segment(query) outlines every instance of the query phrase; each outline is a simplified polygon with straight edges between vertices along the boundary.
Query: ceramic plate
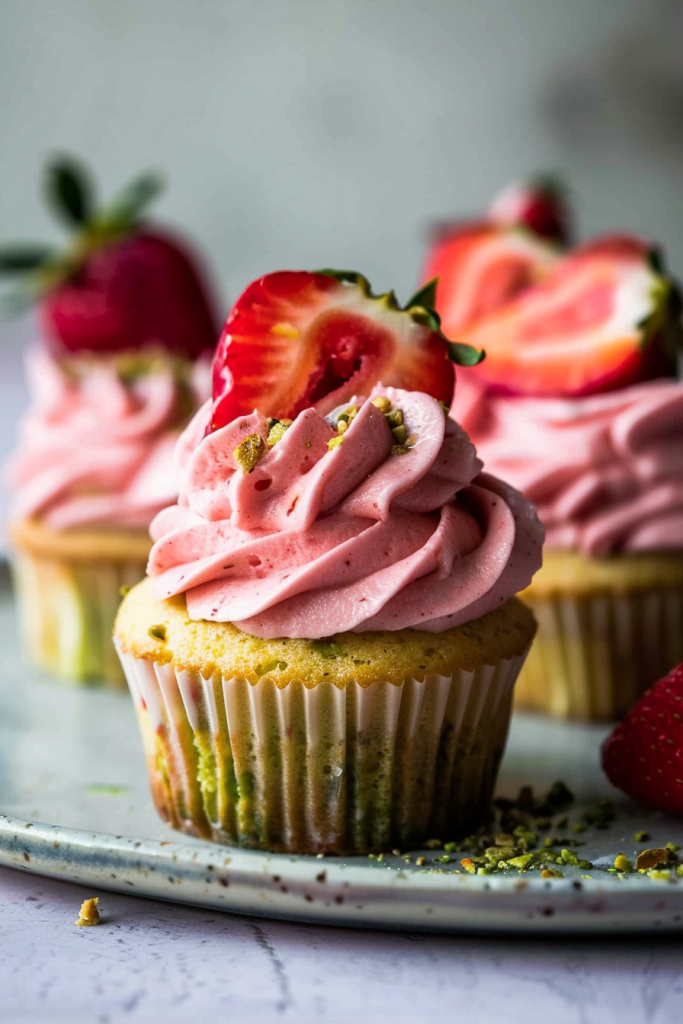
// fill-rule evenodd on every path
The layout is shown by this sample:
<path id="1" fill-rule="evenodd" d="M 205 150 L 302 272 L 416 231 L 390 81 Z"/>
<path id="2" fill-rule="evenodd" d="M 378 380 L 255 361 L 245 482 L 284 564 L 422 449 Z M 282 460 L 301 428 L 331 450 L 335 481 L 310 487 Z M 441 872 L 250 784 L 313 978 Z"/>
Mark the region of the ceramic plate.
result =
<path id="1" fill-rule="evenodd" d="M 607 785 L 599 769 L 598 751 L 605 729 L 557 723 L 517 715 L 499 782 L 499 793 L 513 796 L 523 783 L 541 792 L 560 776 L 578 796 L 566 832 L 586 807 L 607 794 L 617 799 L 617 819 L 608 829 L 582 832 L 577 855 L 593 863 L 593 869 L 563 868 L 563 878 L 543 880 L 537 872 L 469 876 L 460 866 L 461 853 L 442 864 L 443 851 L 423 850 L 424 865 L 393 856 L 382 859 L 291 857 L 218 846 L 173 833 L 160 823 L 151 803 L 133 708 L 127 694 L 66 687 L 51 682 L 22 667 L 16 647 L 14 612 L 7 580 L 3 578 L 0 597 L 0 639 L 3 654 L 0 699 L 0 864 L 84 884 L 96 891 L 108 889 L 228 911 L 338 925 L 443 931 L 550 932 L 674 930 L 683 929 L 683 879 L 611 874 L 606 870 L 619 852 L 631 857 L 644 846 L 683 845 L 683 823 L 627 803 Z M 648 843 L 638 843 L 633 836 L 642 829 L 651 834 Z"/>

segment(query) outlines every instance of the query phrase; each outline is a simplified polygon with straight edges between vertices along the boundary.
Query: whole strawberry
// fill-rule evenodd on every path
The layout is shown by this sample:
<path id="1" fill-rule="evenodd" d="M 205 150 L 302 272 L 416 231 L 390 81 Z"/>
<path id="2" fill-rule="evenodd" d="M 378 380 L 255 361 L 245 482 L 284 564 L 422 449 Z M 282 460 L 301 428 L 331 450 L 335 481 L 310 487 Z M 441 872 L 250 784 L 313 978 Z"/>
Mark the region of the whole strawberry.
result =
<path id="1" fill-rule="evenodd" d="M 524 181 L 515 182 L 503 190 L 493 201 L 489 209 L 489 216 L 493 222 L 510 227 L 526 227 L 539 237 L 566 245 L 570 242 L 572 234 L 571 223 L 571 212 L 567 204 L 566 191 L 561 182 L 549 175 Z"/>
<path id="2" fill-rule="evenodd" d="M 92 182 L 87 171 L 72 159 L 61 159 L 47 167 L 47 197 L 55 214 L 74 233 L 63 253 L 41 245 L 0 247 L 0 273 L 19 276 L 23 297 L 37 302 L 46 339 L 54 352 L 83 352 L 110 353 L 153 346 L 192 360 L 216 345 L 220 322 L 194 255 L 170 233 L 147 227 L 142 215 L 163 186 L 158 176 L 144 175 L 128 186 L 105 209 L 96 207 Z"/>
<path id="3" fill-rule="evenodd" d="M 612 783 L 634 799 L 669 812 L 683 813 L 683 663 L 675 668 L 641 697 L 604 743 L 602 749 L 602 763 L 604 771 Z"/>

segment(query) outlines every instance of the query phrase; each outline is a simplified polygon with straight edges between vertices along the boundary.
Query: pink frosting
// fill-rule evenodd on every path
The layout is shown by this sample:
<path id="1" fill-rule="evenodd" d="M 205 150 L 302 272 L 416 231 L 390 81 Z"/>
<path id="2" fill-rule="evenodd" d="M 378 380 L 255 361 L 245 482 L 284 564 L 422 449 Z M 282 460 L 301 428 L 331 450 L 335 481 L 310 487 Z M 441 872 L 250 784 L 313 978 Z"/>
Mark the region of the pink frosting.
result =
<path id="1" fill-rule="evenodd" d="M 471 435 L 491 471 L 505 475 L 535 503 L 547 531 L 548 548 L 579 549 L 586 554 L 600 556 L 620 550 L 632 552 L 683 548 L 683 382 L 666 379 L 651 381 L 606 394 L 577 399 L 542 399 L 491 396 L 486 394 L 462 372 L 452 414 Z"/>
<path id="2" fill-rule="evenodd" d="M 126 384 L 120 379 L 113 362 L 101 358 L 70 372 L 46 350 L 37 348 L 29 352 L 27 363 L 32 406 L 21 422 L 19 448 L 8 467 L 9 480 L 15 491 L 13 517 L 22 519 L 36 517 L 55 530 L 93 526 L 146 529 L 156 513 L 178 498 L 178 475 L 174 462 L 174 452 L 180 431 L 187 420 L 189 396 L 192 411 L 204 401 L 210 388 L 209 364 L 195 364 L 189 388 L 181 389 L 171 367 L 157 368 Z"/>
<path id="3" fill-rule="evenodd" d="M 278 443 L 246 475 L 236 464 L 233 452 L 242 439 L 254 433 L 267 438 L 267 422 L 257 411 L 203 437 L 209 410 L 201 410 L 185 432 L 177 451 L 183 474 L 180 502 L 158 514 L 151 528 L 154 543 L 148 568 L 158 600 L 185 592 L 190 618 L 236 623 L 244 631 L 263 638 L 286 637 L 320 638 L 344 631 L 395 630 L 410 627 L 437 633 L 483 615 L 526 586 L 540 565 L 543 531 L 532 505 L 516 491 L 485 473 L 464 430 L 444 417 L 441 406 L 428 395 L 378 386 L 372 394 L 386 395 L 403 414 L 408 433 L 418 440 L 406 454 L 392 454 L 393 437 L 383 414 L 369 400 L 354 400 L 360 408 L 338 447 L 327 448 L 336 431 L 314 409 L 303 410 Z"/>

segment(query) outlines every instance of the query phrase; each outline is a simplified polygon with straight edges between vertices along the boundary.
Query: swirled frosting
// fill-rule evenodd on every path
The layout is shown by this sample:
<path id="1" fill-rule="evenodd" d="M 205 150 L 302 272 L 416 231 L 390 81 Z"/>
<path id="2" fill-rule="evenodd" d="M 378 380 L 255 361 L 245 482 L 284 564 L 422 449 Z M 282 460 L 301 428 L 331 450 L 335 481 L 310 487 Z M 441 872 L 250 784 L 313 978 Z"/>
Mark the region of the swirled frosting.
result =
<path id="1" fill-rule="evenodd" d="M 587 555 L 602 556 L 618 551 L 636 552 L 683 548 L 683 383 L 669 378 L 646 382 L 610 393 L 578 399 L 541 399 L 491 396 L 461 373 L 453 413 L 472 436 L 489 469 L 509 479 L 535 503 L 547 531 L 547 546 L 554 549 L 578 549 Z"/>
<path id="2" fill-rule="evenodd" d="M 167 360 L 126 380 L 114 360 L 94 359 L 87 363 L 66 365 L 45 350 L 36 348 L 28 353 L 27 366 L 32 405 L 20 424 L 19 448 L 8 466 L 8 479 L 15 492 L 12 514 L 16 519 L 37 518 L 53 530 L 98 526 L 146 530 L 155 514 L 178 498 L 178 477 L 174 465 L 174 450 L 179 435 L 188 418 L 205 399 L 210 387 L 208 363 L 197 362 L 189 372 L 188 380 L 182 380 Z"/>
<path id="3" fill-rule="evenodd" d="M 201 410 L 182 437 L 176 454 L 183 473 L 180 502 L 158 514 L 151 527 L 154 543 L 148 567 L 157 600 L 185 592 L 190 618 L 234 623 L 256 637 L 324 638 L 343 631 L 396 630 L 409 627 L 437 633 L 479 617 L 524 588 L 540 565 L 543 531 L 531 503 L 503 482 L 482 472 L 482 465 L 465 431 L 444 416 L 441 405 L 428 395 L 378 386 L 369 397 L 384 396 L 402 413 L 413 447 L 398 452 L 384 413 L 370 400 L 355 400 L 359 409 L 339 444 L 335 427 L 312 408 L 302 411 L 274 447 L 267 448 L 268 422 L 257 411 L 203 437 L 210 410 Z M 249 472 L 243 472 L 234 455 L 238 445 L 255 435 L 266 452 Z"/>

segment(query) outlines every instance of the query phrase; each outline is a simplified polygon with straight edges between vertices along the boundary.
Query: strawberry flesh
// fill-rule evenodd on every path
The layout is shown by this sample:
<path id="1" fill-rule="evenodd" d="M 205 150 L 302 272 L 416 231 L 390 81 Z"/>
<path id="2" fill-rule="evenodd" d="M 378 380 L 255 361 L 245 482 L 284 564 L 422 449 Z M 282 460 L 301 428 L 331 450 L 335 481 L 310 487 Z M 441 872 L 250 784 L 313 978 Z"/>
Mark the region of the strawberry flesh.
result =
<path id="1" fill-rule="evenodd" d="M 437 310 L 441 317 L 444 332 L 450 337 L 455 337 L 485 316 L 491 314 L 545 277 L 556 264 L 559 257 L 555 248 L 523 232 L 485 222 L 455 226 L 443 230 L 435 240 L 422 274 L 423 282 L 437 277 Z"/>
<path id="2" fill-rule="evenodd" d="M 363 278 L 357 283 L 339 280 L 331 274 L 300 271 L 281 271 L 266 275 L 251 284 L 235 304 L 227 320 L 214 358 L 212 430 L 258 408 L 264 415 L 290 419 L 311 404 L 324 414 L 358 394 L 367 394 L 376 383 L 424 391 L 447 403 L 453 394 L 454 372 L 445 338 L 439 331 L 415 318 L 426 311 L 400 309 L 393 295 L 373 296 Z"/>
<path id="3" fill-rule="evenodd" d="M 680 333 L 679 300 L 670 280 L 653 267 L 653 252 L 651 244 L 633 236 L 609 236 L 584 246 L 565 258 L 545 280 L 462 332 L 462 340 L 486 349 L 487 360 L 473 372 L 491 391 L 543 396 L 578 396 L 607 391 L 674 372 L 675 356 L 671 339 Z"/>
<path id="4" fill-rule="evenodd" d="M 668 812 L 683 814 L 683 663 L 644 694 L 604 743 L 602 749 L 602 767 L 612 784 L 634 799 Z"/>

